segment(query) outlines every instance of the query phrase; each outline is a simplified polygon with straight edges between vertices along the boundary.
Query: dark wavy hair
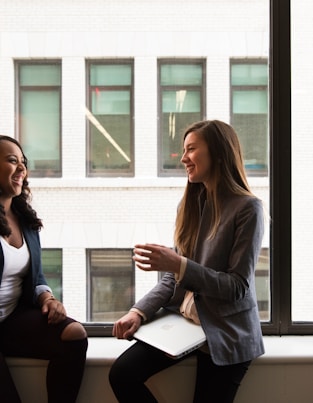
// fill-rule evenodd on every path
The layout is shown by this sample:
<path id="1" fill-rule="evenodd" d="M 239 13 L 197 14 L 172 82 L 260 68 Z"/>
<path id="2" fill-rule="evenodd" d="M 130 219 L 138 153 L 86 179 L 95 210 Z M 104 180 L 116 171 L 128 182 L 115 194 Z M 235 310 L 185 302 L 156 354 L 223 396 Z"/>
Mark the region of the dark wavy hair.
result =
<path id="1" fill-rule="evenodd" d="M 27 173 L 23 181 L 22 190 L 21 194 L 13 198 L 11 207 L 14 214 L 18 217 L 19 221 L 28 227 L 35 230 L 39 231 L 43 226 L 41 219 L 38 218 L 35 210 L 31 206 L 31 192 L 29 186 Z M 8 236 L 11 234 L 11 230 L 8 224 L 5 214 L 4 207 L 0 204 L 0 236 Z M 18 146 L 22 153 L 25 163 L 27 169 L 27 159 L 25 156 L 22 148 L 18 141 L 11 137 L 3 135 L 0 135 L 0 148 L 2 142 L 7 141 L 13 143 Z M 1 188 L 0 193 L 1 195 Z"/>

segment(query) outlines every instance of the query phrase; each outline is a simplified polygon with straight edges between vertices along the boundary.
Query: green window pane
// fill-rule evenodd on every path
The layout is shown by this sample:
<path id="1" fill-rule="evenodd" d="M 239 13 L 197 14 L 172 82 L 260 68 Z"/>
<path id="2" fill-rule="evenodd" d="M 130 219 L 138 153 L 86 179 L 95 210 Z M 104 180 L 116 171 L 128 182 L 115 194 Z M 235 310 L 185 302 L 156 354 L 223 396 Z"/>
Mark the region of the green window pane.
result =
<path id="1" fill-rule="evenodd" d="M 167 64 L 161 66 L 161 85 L 202 85 L 202 65 L 190 64 Z"/>
<path id="2" fill-rule="evenodd" d="M 60 170 L 60 129 L 59 90 L 51 91 L 20 91 L 21 101 L 21 107 L 20 111 L 21 123 L 22 143 L 25 153 L 29 161 L 29 169 L 47 169 Z"/>
<path id="3" fill-rule="evenodd" d="M 180 113 L 189 113 L 200 112 L 201 105 L 200 104 L 200 91 L 194 91 L 180 90 L 178 91 L 164 91 L 162 98 L 162 112 L 165 113 L 177 112 Z"/>
<path id="4" fill-rule="evenodd" d="M 130 65 L 90 65 L 90 85 L 95 86 L 114 86 L 131 85 L 132 79 L 131 75 L 132 69 Z"/>
<path id="5" fill-rule="evenodd" d="M 231 67 L 231 84 L 239 86 L 240 85 L 268 85 L 268 66 L 265 64 L 233 64 Z"/>
<path id="6" fill-rule="evenodd" d="M 62 301 L 62 250 L 58 249 L 42 249 L 42 266 L 44 274 L 48 284 L 52 291 L 55 297 L 61 301 Z"/>
<path id="7" fill-rule="evenodd" d="M 53 85 L 57 86 L 61 85 L 61 70 L 59 65 L 39 65 L 33 64 L 35 65 L 20 65 L 20 86 L 42 86 Z"/>
<path id="8" fill-rule="evenodd" d="M 233 114 L 268 114 L 268 95 L 266 90 L 253 90 L 239 91 L 233 90 Z"/>
<path id="9" fill-rule="evenodd" d="M 130 113 L 130 91 L 101 91 L 97 90 L 92 92 L 92 110 L 93 114 L 98 115 L 121 115 L 119 114 L 125 115 Z"/>

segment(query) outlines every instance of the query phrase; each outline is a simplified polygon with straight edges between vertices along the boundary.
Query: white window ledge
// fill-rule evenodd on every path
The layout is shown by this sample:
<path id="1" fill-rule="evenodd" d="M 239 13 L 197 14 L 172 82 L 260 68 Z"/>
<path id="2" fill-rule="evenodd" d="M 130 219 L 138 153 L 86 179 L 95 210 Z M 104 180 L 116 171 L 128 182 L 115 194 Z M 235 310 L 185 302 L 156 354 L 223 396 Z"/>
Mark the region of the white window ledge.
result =
<path id="1" fill-rule="evenodd" d="M 264 336 L 266 354 L 254 360 L 240 387 L 234 403 L 312 403 L 313 389 L 313 336 Z M 116 403 L 108 378 L 110 367 L 116 358 L 134 342 L 107 337 L 90 337 L 85 372 L 77 403 Z M 193 393 L 196 373 L 195 368 L 195 358 L 191 357 L 151 377 L 147 382 L 157 399 L 158 403 L 191 403 L 193 399 Z M 8 358 L 10 369 L 23 403 L 47 403 L 45 383 L 47 361 L 17 358 Z"/>

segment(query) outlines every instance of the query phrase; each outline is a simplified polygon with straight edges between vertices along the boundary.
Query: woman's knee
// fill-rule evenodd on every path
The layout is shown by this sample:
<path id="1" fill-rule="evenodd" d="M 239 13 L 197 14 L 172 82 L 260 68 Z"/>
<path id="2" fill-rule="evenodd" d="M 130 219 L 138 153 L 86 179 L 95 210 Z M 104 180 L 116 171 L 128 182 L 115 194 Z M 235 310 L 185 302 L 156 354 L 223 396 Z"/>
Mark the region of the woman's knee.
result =
<path id="1" fill-rule="evenodd" d="M 86 330 L 84 328 L 79 322 L 72 322 L 65 327 L 61 335 L 61 339 L 64 341 L 78 340 L 85 339 L 87 336 Z"/>

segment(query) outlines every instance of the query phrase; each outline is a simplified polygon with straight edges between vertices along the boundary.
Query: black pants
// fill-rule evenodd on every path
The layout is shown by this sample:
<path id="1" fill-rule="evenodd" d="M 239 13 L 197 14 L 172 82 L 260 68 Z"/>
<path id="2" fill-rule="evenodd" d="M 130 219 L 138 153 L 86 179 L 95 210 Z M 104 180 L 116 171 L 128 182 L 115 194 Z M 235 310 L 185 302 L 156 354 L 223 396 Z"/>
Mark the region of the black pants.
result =
<path id="1" fill-rule="evenodd" d="M 140 342 L 137 342 L 127 350 L 116 360 L 111 369 L 109 376 L 110 383 L 116 397 L 120 403 L 134 402 L 139 403 L 155 403 L 158 402 L 144 383 L 147 380 L 153 375 L 162 370 L 169 367 L 186 358 L 186 357 L 179 360 L 174 360 L 158 350 Z M 210 356 L 198 350 L 194 353 L 197 357 L 197 377 L 193 403 L 231 403 L 234 399 L 239 386 L 251 362 L 225 366 L 218 366 L 213 363 Z M 180 382 L 184 382 L 183 378 Z"/>
<path id="2" fill-rule="evenodd" d="M 1 403 L 20 403 L 21 401 L 19 397 L 5 360 L 5 357 L 22 357 L 44 359 L 49 360 L 46 377 L 48 398 L 48 403 L 75 403 L 78 394 L 85 366 L 87 346 L 87 339 L 68 341 L 61 341 L 61 333 L 67 325 L 75 320 L 67 318 L 62 322 L 56 325 L 48 325 L 46 316 L 42 315 L 40 309 L 29 309 L 18 307 L 5 321 L 0 323 L 0 377 Z"/>

